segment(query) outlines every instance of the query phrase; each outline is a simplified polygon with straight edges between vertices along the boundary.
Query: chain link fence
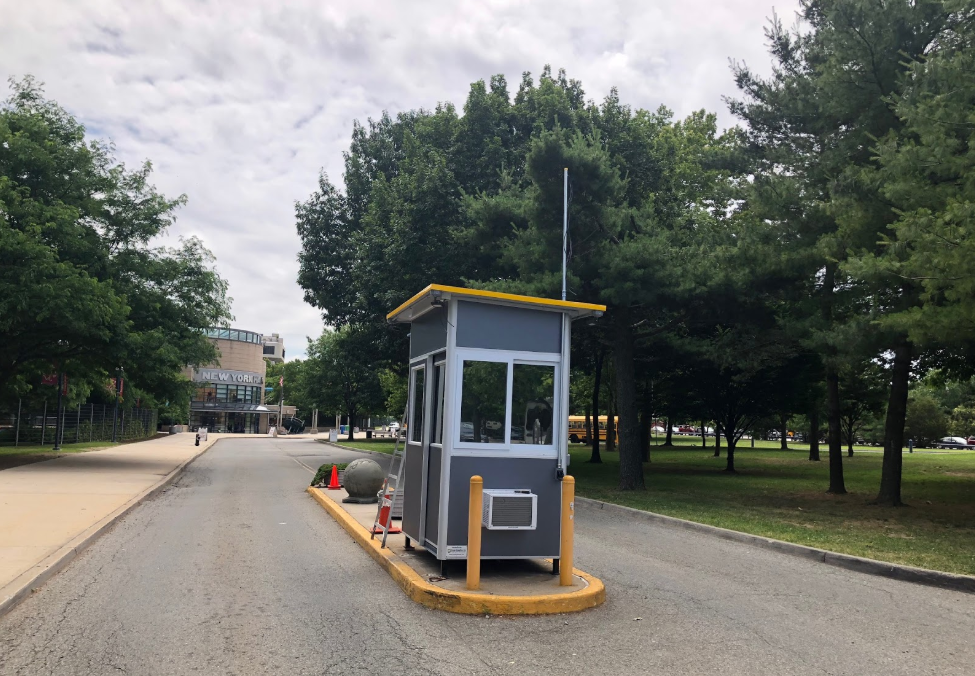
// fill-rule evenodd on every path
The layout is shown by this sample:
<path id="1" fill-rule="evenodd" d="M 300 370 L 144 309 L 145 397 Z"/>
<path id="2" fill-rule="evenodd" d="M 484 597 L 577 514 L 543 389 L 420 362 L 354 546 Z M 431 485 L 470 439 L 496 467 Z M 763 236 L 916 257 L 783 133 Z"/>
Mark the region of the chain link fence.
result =
<path id="1" fill-rule="evenodd" d="M 112 441 L 114 424 L 116 428 L 116 439 L 120 441 L 150 438 L 156 434 L 158 413 L 157 409 L 133 408 L 119 408 L 116 422 L 114 404 L 85 404 L 62 410 L 61 444 L 67 444 L 85 442 Z M 0 410 L 0 447 L 54 444 L 58 426 L 57 407 L 44 405 L 40 408 L 29 408 L 20 404 L 16 410 L 6 411 Z"/>

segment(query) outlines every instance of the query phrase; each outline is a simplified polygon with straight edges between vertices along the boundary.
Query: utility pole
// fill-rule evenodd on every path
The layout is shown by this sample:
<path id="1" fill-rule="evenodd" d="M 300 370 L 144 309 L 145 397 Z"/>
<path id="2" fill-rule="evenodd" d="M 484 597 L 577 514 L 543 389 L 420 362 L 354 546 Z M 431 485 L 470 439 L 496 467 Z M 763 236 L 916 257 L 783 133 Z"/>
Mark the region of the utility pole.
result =
<path id="1" fill-rule="evenodd" d="M 113 426 L 112 441 L 113 443 L 117 442 L 117 426 L 118 422 L 119 400 L 121 392 L 123 368 L 119 365 L 115 386 L 116 384 L 115 393 L 115 402 L 113 418 Z"/>
<path id="2" fill-rule="evenodd" d="M 284 388 L 284 380 L 282 375 L 279 381 L 280 389 L 279 406 L 278 427 L 283 429 L 283 410 Z"/>
<path id="3" fill-rule="evenodd" d="M 62 407 L 62 399 L 64 383 L 64 376 L 63 369 L 59 367 L 57 383 L 57 408 L 56 417 L 55 438 L 53 451 L 61 451 L 61 438 L 63 430 Z"/>

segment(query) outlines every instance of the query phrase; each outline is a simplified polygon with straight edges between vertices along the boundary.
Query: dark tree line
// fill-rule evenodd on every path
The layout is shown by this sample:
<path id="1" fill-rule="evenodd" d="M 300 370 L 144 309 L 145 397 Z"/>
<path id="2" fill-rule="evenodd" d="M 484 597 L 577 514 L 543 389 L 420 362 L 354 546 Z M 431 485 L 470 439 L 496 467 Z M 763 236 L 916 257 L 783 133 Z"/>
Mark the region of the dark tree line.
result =
<path id="1" fill-rule="evenodd" d="M 713 421 L 727 439 L 726 470 L 734 473 L 737 442 L 760 421 L 803 414 L 813 427 L 810 460 L 819 460 L 819 426 L 827 429 L 830 492 L 844 493 L 842 436 L 851 438 L 864 412 L 886 409 L 884 467 L 878 503 L 900 505 L 900 466 L 909 382 L 933 367 L 965 377 L 973 333 L 972 198 L 969 112 L 975 92 L 971 3 L 932 1 L 805 0 L 792 30 L 773 20 L 767 34 L 774 71 L 764 79 L 741 63 L 733 67 L 739 91 L 727 101 L 743 127 L 720 132 L 714 115 L 701 111 L 677 120 L 669 110 L 632 109 L 612 90 L 599 104 L 587 99 L 580 82 L 545 68 L 537 82 L 526 72 L 513 94 L 503 76 L 473 83 L 462 112 L 447 104 L 356 124 L 345 160 L 344 191 L 321 175 L 317 192 L 295 207 L 302 246 L 299 282 L 329 326 L 351 326 L 377 346 L 375 366 L 405 365 L 405 336 L 384 326 L 383 315 L 431 281 L 557 297 L 560 289 L 563 166 L 570 168 L 569 298 L 604 303 L 609 310 L 598 322 L 577 329 L 573 363 L 595 380 L 588 409 L 594 417 L 609 407 L 620 416 L 620 489 L 642 489 L 651 416 Z M 609 403 L 600 402 L 601 380 L 613 383 Z"/>

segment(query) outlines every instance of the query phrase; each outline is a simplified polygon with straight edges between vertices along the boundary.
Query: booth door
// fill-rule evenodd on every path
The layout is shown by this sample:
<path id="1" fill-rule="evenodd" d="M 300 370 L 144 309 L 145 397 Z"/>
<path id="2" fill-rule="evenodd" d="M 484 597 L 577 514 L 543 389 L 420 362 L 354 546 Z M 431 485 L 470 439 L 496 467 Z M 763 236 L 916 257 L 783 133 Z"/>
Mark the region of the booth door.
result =
<path id="1" fill-rule="evenodd" d="M 402 488 L 404 496 L 402 527 L 406 535 L 422 543 L 423 530 L 422 525 L 423 504 L 425 497 L 422 490 L 424 473 L 427 462 L 427 453 L 423 440 L 423 424 L 424 420 L 426 359 L 411 364 L 409 380 L 407 415 L 405 436 L 406 440 L 404 462 L 404 482 Z"/>
<path id="2" fill-rule="evenodd" d="M 404 532 L 435 553 L 438 533 L 441 474 L 442 466 L 442 405 L 444 374 L 444 363 L 431 357 L 413 362 L 410 371 L 408 419 L 406 437 L 403 525 Z"/>

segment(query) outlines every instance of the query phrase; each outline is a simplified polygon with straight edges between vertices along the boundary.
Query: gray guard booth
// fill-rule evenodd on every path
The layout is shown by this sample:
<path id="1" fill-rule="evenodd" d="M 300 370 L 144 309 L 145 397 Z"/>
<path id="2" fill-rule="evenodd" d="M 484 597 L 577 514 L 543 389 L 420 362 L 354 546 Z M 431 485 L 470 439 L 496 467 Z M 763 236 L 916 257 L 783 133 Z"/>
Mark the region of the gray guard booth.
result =
<path id="1" fill-rule="evenodd" d="M 387 316 L 391 323 L 411 323 L 409 396 L 404 471 L 403 532 L 439 559 L 466 559 L 470 478 L 479 474 L 484 480 L 484 507 L 481 558 L 560 558 L 561 480 L 568 468 L 568 405 L 571 320 L 604 312 L 604 306 L 436 285 L 429 286 Z"/>

